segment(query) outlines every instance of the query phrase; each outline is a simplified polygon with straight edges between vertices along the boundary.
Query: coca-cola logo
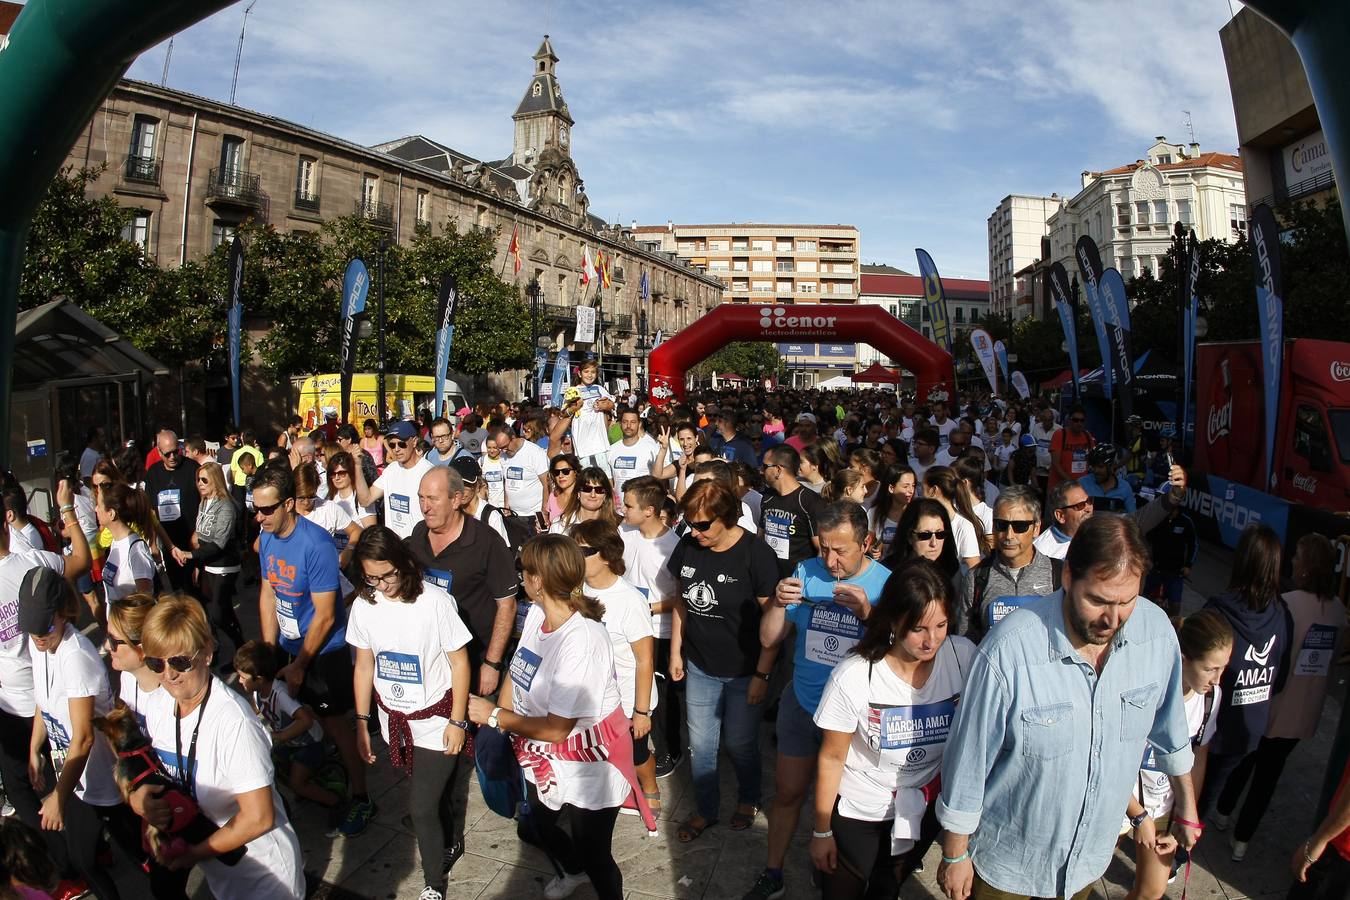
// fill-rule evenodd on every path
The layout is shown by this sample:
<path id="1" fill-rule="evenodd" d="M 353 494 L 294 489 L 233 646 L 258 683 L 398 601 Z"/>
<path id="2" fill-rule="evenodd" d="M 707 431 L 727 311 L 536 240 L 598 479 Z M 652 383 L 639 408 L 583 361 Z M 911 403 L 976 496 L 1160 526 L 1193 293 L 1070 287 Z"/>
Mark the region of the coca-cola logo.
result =
<path id="1" fill-rule="evenodd" d="M 1300 474 L 1296 474 L 1292 480 L 1293 487 L 1311 494 L 1315 494 L 1317 489 L 1317 480 L 1315 476 Z"/>
<path id="2" fill-rule="evenodd" d="M 1207 436 L 1209 444 L 1213 444 L 1220 438 L 1229 434 L 1232 422 L 1232 399 L 1230 398 L 1222 407 L 1216 408 L 1211 406 L 1209 411 L 1207 425 Z"/>
<path id="3" fill-rule="evenodd" d="M 1335 360 L 1330 363 L 1330 375 L 1333 381 L 1340 382 L 1345 382 L 1350 381 L 1350 363 Z"/>

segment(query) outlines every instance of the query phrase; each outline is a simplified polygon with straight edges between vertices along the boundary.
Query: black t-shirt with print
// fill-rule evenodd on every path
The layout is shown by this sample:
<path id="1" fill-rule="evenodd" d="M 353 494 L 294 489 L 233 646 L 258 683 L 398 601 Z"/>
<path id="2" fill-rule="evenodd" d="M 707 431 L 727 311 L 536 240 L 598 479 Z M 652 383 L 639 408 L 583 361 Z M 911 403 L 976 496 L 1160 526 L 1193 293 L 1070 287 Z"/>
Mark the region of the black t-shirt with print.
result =
<path id="1" fill-rule="evenodd" d="M 812 540 L 816 535 L 815 519 L 826 505 L 820 495 L 805 487 L 800 487 L 788 495 L 782 496 L 772 491 L 765 495 L 761 505 L 760 533 L 776 555 L 780 578 L 789 577 L 797 563 L 818 555 Z"/>
<path id="2" fill-rule="evenodd" d="M 772 596 L 778 580 L 778 559 L 760 536 L 745 532 L 735 545 L 720 553 L 700 546 L 692 536 L 683 537 L 673 552 L 667 568 L 679 581 L 686 613 L 683 637 L 684 658 L 706 674 L 718 677 L 740 677 L 754 673 L 760 650 L 759 630 L 761 611 L 757 598 Z"/>

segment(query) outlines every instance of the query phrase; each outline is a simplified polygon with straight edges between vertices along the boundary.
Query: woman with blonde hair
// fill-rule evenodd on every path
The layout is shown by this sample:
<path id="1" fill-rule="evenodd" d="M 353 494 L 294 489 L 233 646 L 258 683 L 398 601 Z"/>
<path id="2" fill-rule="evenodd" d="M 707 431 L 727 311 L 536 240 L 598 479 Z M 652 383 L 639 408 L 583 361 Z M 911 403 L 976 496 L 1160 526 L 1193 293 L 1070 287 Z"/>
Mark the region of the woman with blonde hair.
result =
<path id="1" fill-rule="evenodd" d="M 145 726 L 145 710 L 150 696 L 160 689 L 160 678 L 145 665 L 141 642 L 143 623 L 157 600 L 149 593 L 134 593 L 113 601 L 108 610 L 108 625 L 105 640 L 112 668 L 117 674 L 117 695 L 134 714 L 143 730 Z"/>
<path id="2" fill-rule="evenodd" d="M 141 644 L 145 666 L 161 676 L 162 689 L 151 696 L 146 706 L 146 731 L 168 774 L 186 795 L 194 797 L 202 812 L 220 828 L 206 839 L 170 856 L 161 850 L 160 862 L 170 869 L 186 870 L 198 865 L 216 900 L 257 900 L 261 898 L 302 898 L 305 890 L 301 849 L 274 785 L 271 738 L 245 698 L 212 674 L 208 665 L 215 648 L 205 613 L 196 599 L 183 595 L 167 595 L 156 603 L 142 625 Z M 167 826 L 174 814 L 169 802 L 157 796 L 157 789 L 142 787 L 132 794 L 131 803 L 136 812 L 159 828 Z M 216 858 L 242 849 L 246 850 L 231 866 Z"/>
<path id="3" fill-rule="evenodd" d="M 473 722 L 509 732 L 528 783 L 528 798 L 537 837 L 564 872 L 544 887 L 544 896 L 556 900 L 569 895 L 589 878 L 601 900 L 622 900 L 622 876 L 611 850 L 614 825 L 621 807 L 634 796 L 650 831 L 656 824 L 636 782 L 628 717 L 624 716 L 609 632 L 602 623 L 602 605 L 582 592 L 587 569 L 583 552 L 571 537 L 544 533 L 525 543 L 520 558 L 525 589 L 532 602 L 497 703 L 472 696 L 468 713 Z M 568 814 L 570 834 L 558 825 L 563 810 Z"/>
<path id="4" fill-rule="evenodd" d="M 245 641 L 234 607 L 237 582 L 241 571 L 238 520 L 238 510 L 226 485 L 222 467 L 217 462 L 208 462 L 199 466 L 194 477 L 201 498 L 194 532 L 191 537 L 189 549 L 173 548 L 173 555 L 180 565 L 195 563 L 200 567 L 197 580 L 197 592 L 205 608 L 209 610 L 213 628 L 228 637 L 237 650 Z"/>

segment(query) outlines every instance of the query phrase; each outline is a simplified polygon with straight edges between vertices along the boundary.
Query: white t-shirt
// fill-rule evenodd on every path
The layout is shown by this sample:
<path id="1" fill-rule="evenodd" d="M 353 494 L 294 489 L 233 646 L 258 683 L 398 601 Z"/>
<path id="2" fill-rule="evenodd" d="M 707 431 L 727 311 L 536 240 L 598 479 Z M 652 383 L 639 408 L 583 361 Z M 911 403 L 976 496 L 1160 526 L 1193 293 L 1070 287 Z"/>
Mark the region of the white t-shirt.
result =
<path id="1" fill-rule="evenodd" d="M 372 487 L 382 490 L 386 525 L 402 538 L 407 539 L 411 534 L 414 526 L 423 519 L 418 498 L 418 491 L 422 476 L 434 467 L 427 459 L 421 458 L 410 468 L 397 463 L 387 465 Z"/>
<path id="2" fill-rule="evenodd" d="M 146 542 L 133 532 L 126 537 L 112 541 L 102 569 L 102 582 L 104 586 L 106 604 L 127 596 L 137 591 L 136 582 L 140 579 L 150 580 L 153 586 L 155 567 Z"/>
<path id="3" fill-rule="evenodd" d="M 541 607 L 532 604 L 523 623 L 521 636 L 510 666 L 513 711 L 529 718 L 551 714 L 577 719 L 569 738 L 588 729 L 609 716 L 622 703 L 614 669 L 612 643 L 606 626 L 575 613 L 554 632 L 544 633 L 545 616 Z M 566 802 L 583 809 L 606 809 L 622 805 L 632 790 L 618 768 L 610 764 L 551 760 L 558 786 L 541 799 L 551 808 L 558 809 Z M 535 781 L 531 768 L 525 767 L 526 778 Z"/>
<path id="4" fill-rule="evenodd" d="M 148 692 L 141 689 L 134 673 L 122 671 L 117 673 L 119 677 L 118 686 L 118 697 L 132 712 L 143 731 L 146 727 L 146 709 L 152 696 L 160 692 L 161 688 L 157 685 L 154 690 Z"/>
<path id="5" fill-rule="evenodd" d="M 1133 793 L 1136 800 L 1140 800 L 1151 818 L 1156 819 L 1168 814 L 1172 809 L 1174 798 L 1170 777 L 1155 768 L 1155 752 L 1151 745 L 1146 745 L 1142 766 Z M 1195 692 L 1184 704 L 1189 734 L 1194 737 L 1199 734 L 1199 745 L 1208 745 L 1216 731 L 1222 688 L 1215 684 L 1211 713 L 1207 722 L 1204 717 L 1205 695 Z M 1143 790 L 1143 799 L 1139 798 L 1141 786 Z M 1200 734 L 1203 722 L 1204 733 Z"/>
<path id="6" fill-rule="evenodd" d="M 452 688 L 452 672 L 447 653 L 464 647 L 473 638 L 460 618 L 454 598 L 441 587 L 424 581 L 422 594 L 413 603 L 391 600 L 381 591 L 375 591 L 375 604 L 358 597 L 350 609 L 346 635 L 347 642 L 354 647 L 370 651 L 374 657 L 374 688 L 385 706 L 403 713 L 413 713 L 435 704 Z M 444 735 L 448 717 L 433 717 L 409 722 L 415 746 L 439 752 L 445 750 Z M 382 708 L 378 712 L 383 735 L 388 741 L 388 716 Z"/>
<path id="7" fill-rule="evenodd" d="M 19 625 L 19 593 L 25 575 L 33 568 L 43 566 L 63 575 L 65 570 L 63 557 L 57 554 L 40 550 L 12 551 L 0 560 L 0 710 L 22 717 L 31 717 L 34 713 L 33 674 L 27 636 L 23 634 Z"/>
<path id="8" fill-rule="evenodd" d="M 197 749 L 189 779 L 203 814 L 222 827 L 239 812 L 236 796 L 269 787 L 273 806 L 273 828 L 248 843 L 246 854 L 232 867 L 212 858 L 199 865 L 215 900 L 259 900 L 263 898 L 304 898 L 305 886 L 301 848 L 274 784 L 271 738 L 246 699 L 213 676 L 211 691 L 203 705 L 185 715 L 176 729 L 175 702 L 166 690 L 147 695 L 146 727 L 156 752 L 172 778 L 188 767 L 176 748 L 176 734 L 181 733 L 183 755 L 190 756 L 192 733 L 197 731 Z"/>
<path id="9" fill-rule="evenodd" d="M 1037 552 L 1056 559 L 1065 559 L 1070 541 L 1060 541 L 1050 527 L 1046 527 L 1032 543 Z"/>
<path id="10" fill-rule="evenodd" d="M 550 464 L 546 452 L 531 440 L 522 442 L 519 450 L 509 457 L 503 454 L 505 487 L 508 504 L 512 513 L 519 516 L 531 516 L 540 511 L 544 498 L 544 490 L 539 476 L 547 474 Z"/>
<path id="11" fill-rule="evenodd" d="M 638 529 L 630 526 L 620 526 L 620 535 L 624 545 L 625 580 L 639 591 L 649 603 L 679 598 L 678 582 L 666 567 L 680 538 L 673 530 L 667 529 L 663 534 L 651 539 L 645 538 Z M 656 638 L 669 638 L 671 634 L 671 612 L 651 614 L 651 623 Z"/>
<path id="12" fill-rule="evenodd" d="M 478 520 L 493 529 L 509 547 L 510 541 L 505 528 L 504 517 L 500 510 L 493 505 L 480 502 L 475 516 Z"/>
<path id="13" fill-rule="evenodd" d="M 648 435 L 642 434 L 631 447 L 620 441 L 609 446 L 607 452 L 616 497 L 622 499 L 624 486 L 630 479 L 651 474 L 651 467 L 660 449 L 659 444 Z"/>
<path id="14" fill-rule="evenodd" d="M 93 716 L 107 715 L 113 707 L 114 699 L 105 664 L 91 642 L 67 622 L 62 640 L 53 653 L 44 653 L 30 640 L 29 652 L 33 661 L 34 697 L 45 725 L 53 763 L 58 773 L 64 762 L 74 730 L 69 708 L 69 699 L 94 697 Z M 123 802 L 112 773 L 116 757 L 106 739 L 91 723 L 89 727 L 95 737 L 82 775 L 74 793 L 83 801 L 95 806 L 114 806 Z"/>
<path id="15" fill-rule="evenodd" d="M 988 504 L 981 500 L 975 503 L 973 510 L 980 520 L 986 535 L 993 534 L 993 511 Z"/>
<path id="16" fill-rule="evenodd" d="M 73 495 L 73 504 L 78 523 L 88 542 L 92 545 L 96 538 L 99 531 L 95 509 L 95 501 L 88 489 L 82 487 L 79 493 Z"/>
<path id="17" fill-rule="evenodd" d="M 578 457 L 584 459 L 591 456 L 606 454 L 609 447 L 608 432 L 605 414 L 595 409 L 595 403 L 600 400 L 612 400 L 613 396 L 602 384 L 577 385 L 582 401 L 581 409 L 572 421 L 571 428 L 574 451 Z"/>
<path id="18" fill-rule="evenodd" d="M 839 814 L 862 821 L 887 821 L 895 817 L 894 794 L 899 789 L 920 789 L 938 775 L 951 725 L 976 648 L 966 637 L 949 636 L 938 652 L 927 682 L 918 691 L 897 676 L 884 660 L 874 664 L 852 653 L 832 671 L 813 720 L 819 728 L 852 734 L 839 787 Z"/>
<path id="19" fill-rule="evenodd" d="M 315 500 L 312 510 L 304 516 L 321 527 L 332 537 L 335 545 L 339 552 L 345 551 L 349 542 L 347 529 L 353 522 L 353 518 L 340 502 L 321 500 Z"/>
<path id="20" fill-rule="evenodd" d="M 955 419 L 949 419 L 941 423 L 933 422 L 931 426 L 939 432 L 939 447 L 945 449 L 949 444 L 949 437 L 951 433 L 959 427 Z"/>
<path id="21" fill-rule="evenodd" d="M 980 546 L 974 525 L 958 512 L 951 515 L 951 522 L 957 557 L 962 560 L 972 557 L 983 557 L 983 552 Z"/>
<path id="22" fill-rule="evenodd" d="M 31 523 L 20 529 L 16 529 L 11 525 L 7 525 L 9 537 L 9 543 L 11 551 L 32 550 L 43 550 L 44 546 L 41 535 Z"/>
<path id="23" fill-rule="evenodd" d="M 366 517 L 375 517 L 378 513 L 378 504 L 361 507 L 357 501 L 354 491 L 345 497 L 339 496 L 328 498 L 327 502 L 337 506 L 347 513 L 348 517 L 357 522 Z"/>
<path id="24" fill-rule="evenodd" d="M 252 693 L 251 699 L 261 719 L 268 729 L 273 733 L 285 731 L 295 722 L 297 712 L 303 707 L 291 694 L 288 685 L 283 680 L 274 680 L 270 694 L 265 697 L 256 691 Z M 323 736 L 322 729 L 316 718 L 311 721 L 311 726 L 299 735 L 286 741 L 286 747 L 302 747 L 320 742 Z"/>
<path id="25" fill-rule="evenodd" d="M 502 457 L 492 458 L 485 453 L 480 462 L 480 469 L 487 488 L 487 501 L 500 509 L 505 506 L 504 491 L 505 465 Z"/>
<path id="26" fill-rule="evenodd" d="M 1051 463 L 1051 453 L 1050 448 L 1053 435 L 1056 431 L 1060 430 L 1060 426 L 1053 424 L 1048 428 L 1043 427 L 1039 421 L 1035 421 L 1031 424 L 1029 432 L 1036 442 L 1037 454 L 1037 468 L 1049 470 Z"/>
<path id="27" fill-rule="evenodd" d="M 603 590 L 594 589 L 587 585 L 584 592 L 599 601 L 604 607 L 602 622 L 610 634 L 613 648 L 614 670 L 625 715 L 632 719 L 635 706 L 637 661 L 631 645 L 641 639 L 654 637 L 651 620 L 645 598 L 637 589 L 620 577 L 614 584 Z M 648 712 L 655 708 L 657 698 L 653 673 Z"/>

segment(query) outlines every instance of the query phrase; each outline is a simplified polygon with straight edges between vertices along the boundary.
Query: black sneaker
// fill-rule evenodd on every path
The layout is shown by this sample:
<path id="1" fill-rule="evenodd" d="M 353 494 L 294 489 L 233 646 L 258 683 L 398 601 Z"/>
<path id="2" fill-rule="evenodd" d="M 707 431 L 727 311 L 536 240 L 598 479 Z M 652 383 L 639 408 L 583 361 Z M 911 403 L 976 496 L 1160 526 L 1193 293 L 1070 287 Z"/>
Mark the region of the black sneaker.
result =
<path id="1" fill-rule="evenodd" d="M 464 854 L 465 849 L 463 841 L 462 839 L 443 851 L 442 870 L 444 876 L 448 876 L 454 865 Z"/>
<path id="2" fill-rule="evenodd" d="M 785 895 L 785 884 L 782 878 L 774 878 L 766 868 L 761 874 L 751 889 L 743 895 L 742 900 L 778 900 Z"/>
<path id="3" fill-rule="evenodd" d="M 682 756 L 672 756 L 668 753 L 657 756 L 655 770 L 657 778 L 664 778 L 672 774 L 682 761 Z"/>

